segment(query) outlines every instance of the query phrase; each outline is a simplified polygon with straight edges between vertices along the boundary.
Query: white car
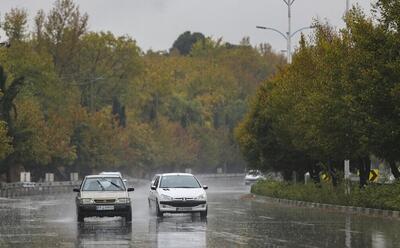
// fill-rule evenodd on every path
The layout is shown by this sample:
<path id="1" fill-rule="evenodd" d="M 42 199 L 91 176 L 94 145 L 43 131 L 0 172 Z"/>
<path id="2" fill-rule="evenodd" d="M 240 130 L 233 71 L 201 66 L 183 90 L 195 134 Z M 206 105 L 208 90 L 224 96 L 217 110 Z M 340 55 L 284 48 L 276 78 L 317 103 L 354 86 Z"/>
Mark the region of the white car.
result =
<path id="1" fill-rule="evenodd" d="M 100 216 L 98 217 L 109 216 L 107 217 L 120 216 L 125 217 L 126 221 L 130 222 L 132 219 L 131 201 L 128 192 L 135 190 L 132 188 L 127 188 L 123 182 L 121 177 L 116 175 L 91 175 L 85 177 L 79 189 L 74 189 L 73 191 L 78 193 L 76 200 L 76 204 L 77 218 L 78 222 L 83 222 L 85 217 Z"/>
<path id="2" fill-rule="evenodd" d="M 206 218 L 208 209 L 207 202 L 207 196 L 205 191 L 208 187 L 205 185 L 202 186 L 196 177 L 191 174 L 185 173 L 170 173 L 166 174 L 157 174 L 152 181 L 151 187 L 148 199 L 150 209 L 151 208 L 155 208 L 157 216 L 162 217 L 164 213 L 194 213 L 198 212 L 202 218 Z"/>
<path id="3" fill-rule="evenodd" d="M 249 170 L 245 177 L 245 184 L 248 185 L 256 182 L 260 180 L 265 180 L 265 178 L 263 174 L 258 170 Z"/>

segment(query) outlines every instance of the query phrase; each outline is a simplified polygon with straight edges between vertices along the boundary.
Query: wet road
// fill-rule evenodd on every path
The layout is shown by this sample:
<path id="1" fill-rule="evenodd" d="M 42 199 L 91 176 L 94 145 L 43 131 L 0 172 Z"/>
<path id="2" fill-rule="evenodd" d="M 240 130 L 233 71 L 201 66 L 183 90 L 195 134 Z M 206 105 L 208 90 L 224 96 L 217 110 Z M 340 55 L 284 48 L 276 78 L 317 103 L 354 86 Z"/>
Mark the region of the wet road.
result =
<path id="1" fill-rule="evenodd" d="M 41 196 L 11 200 L 0 198 L 0 247 L 190 247 L 353 247 L 357 248 L 372 247 L 377 248 L 400 247 L 400 221 L 375 217 L 376 218 L 306 208 L 301 208 L 273 203 L 263 203 L 246 197 L 250 189 L 241 181 L 215 180 L 204 180 L 203 183 L 208 184 L 209 214 L 206 221 L 201 220 L 199 216 L 190 214 L 166 215 L 162 218 L 158 218 L 148 209 L 147 202 L 148 185 L 136 185 L 137 189 L 130 195 L 133 199 L 133 223 L 128 225 L 120 218 L 88 218 L 81 226 L 76 222 L 74 201 L 75 193 L 61 195 Z"/>

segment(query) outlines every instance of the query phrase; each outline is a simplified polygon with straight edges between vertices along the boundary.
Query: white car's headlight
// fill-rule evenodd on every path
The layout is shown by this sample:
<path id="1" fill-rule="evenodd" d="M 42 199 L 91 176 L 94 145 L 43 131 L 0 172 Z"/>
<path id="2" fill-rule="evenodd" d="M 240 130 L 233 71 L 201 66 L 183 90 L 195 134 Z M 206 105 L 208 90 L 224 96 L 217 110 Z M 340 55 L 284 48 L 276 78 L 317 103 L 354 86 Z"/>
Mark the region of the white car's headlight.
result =
<path id="1" fill-rule="evenodd" d="M 82 204 L 93 204 L 94 202 L 94 200 L 90 198 L 83 198 L 80 200 Z"/>
<path id="2" fill-rule="evenodd" d="M 171 201 L 174 199 L 172 197 L 167 195 L 161 194 L 160 196 L 160 200 L 163 201 Z"/>
<path id="3" fill-rule="evenodd" d="M 130 203 L 130 198 L 118 198 L 116 201 L 116 203 L 123 204 Z"/>
<path id="4" fill-rule="evenodd" d="M 206 194 L 204 193 L 195 198 L 197 200 L 206 200 Z"/>

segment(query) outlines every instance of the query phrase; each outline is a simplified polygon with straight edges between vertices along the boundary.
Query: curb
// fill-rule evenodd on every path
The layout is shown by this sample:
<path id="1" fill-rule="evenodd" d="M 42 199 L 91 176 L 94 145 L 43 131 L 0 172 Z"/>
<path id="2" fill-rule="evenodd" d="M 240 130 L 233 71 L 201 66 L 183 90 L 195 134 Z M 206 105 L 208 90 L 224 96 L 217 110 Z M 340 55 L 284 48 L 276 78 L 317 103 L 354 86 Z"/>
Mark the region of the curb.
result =
<path id="1" fill-rule="evenodd" d="M 293 200 L 276 198 L 264 196 L 253 194 L 253 197 L 260 202 L 265 202 L 270 201 L 277 203 L 310 208 L 316 208 L 328 210 L 333 210 L 337 212 L 348 213 L 353 213 L 379 217 L 394 218 L 392 219 L 400 220 L 400 211 L 385 210 L 379 209 L 367 208 L 351 206 L 336 205 L 320 203 L 313 202 L 309 202 Z"/>

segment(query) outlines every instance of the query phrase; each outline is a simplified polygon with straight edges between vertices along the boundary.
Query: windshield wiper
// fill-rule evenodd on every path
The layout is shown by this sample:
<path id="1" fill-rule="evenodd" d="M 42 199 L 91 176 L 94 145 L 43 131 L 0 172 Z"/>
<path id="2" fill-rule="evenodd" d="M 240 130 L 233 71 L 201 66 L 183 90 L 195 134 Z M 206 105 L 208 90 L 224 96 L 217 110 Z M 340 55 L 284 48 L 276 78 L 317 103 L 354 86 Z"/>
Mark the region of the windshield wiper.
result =
<path id="1" fill-rule="evenodd" d="M 103 178 L 104 180 L 110 183 L 114 186 L 120 189 L 124 189 L 122 187 L 111 181 L 106 179 L 107 178 Z"/>
<path id="2" fill-rule="evenodd" d="M 100 186 L 103 192 L 105 190 L 103 186 L 99 180 L 96 180 L 97 182 Z"/>

